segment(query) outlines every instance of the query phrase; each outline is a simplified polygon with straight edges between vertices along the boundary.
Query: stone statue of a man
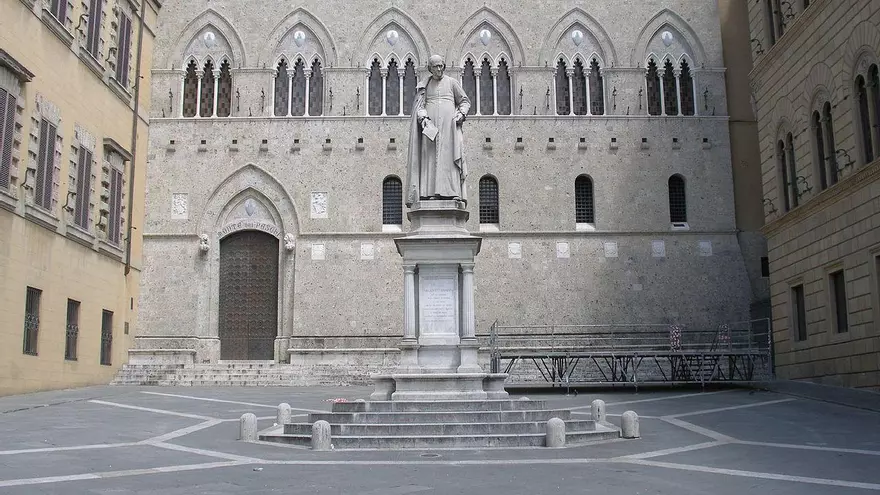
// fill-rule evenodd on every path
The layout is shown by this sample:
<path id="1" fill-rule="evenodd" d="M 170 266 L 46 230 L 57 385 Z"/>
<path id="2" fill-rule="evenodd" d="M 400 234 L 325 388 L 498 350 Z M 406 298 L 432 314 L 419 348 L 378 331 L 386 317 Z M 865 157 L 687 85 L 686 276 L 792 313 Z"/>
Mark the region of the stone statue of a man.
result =
<path id="1" fill-rule="evenodd" d="M 428 63 L 431 75 L 418 84 L 414 101 L 410 131 L 405 202 L 408 208 L 421 199 L 457 199 L 466 202 L 465 180 L 467 176 L 467 169 L 463 151 L 462 125 L 470 108 L 470 102 L 459 81 L 444 74 L 446 66 L 442 56 L 432 55 Z"/>

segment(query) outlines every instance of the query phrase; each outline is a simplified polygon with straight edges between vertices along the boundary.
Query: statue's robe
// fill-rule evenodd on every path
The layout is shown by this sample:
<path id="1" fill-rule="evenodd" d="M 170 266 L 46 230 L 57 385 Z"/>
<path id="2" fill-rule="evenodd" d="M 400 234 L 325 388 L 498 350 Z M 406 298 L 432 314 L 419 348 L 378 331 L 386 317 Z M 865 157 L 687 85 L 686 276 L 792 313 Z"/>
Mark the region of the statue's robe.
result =
<path id="1" fill-rule="evenodd" d="M 465 180 L 467 176 L 467 168 L 463 152 L 463 141 L 461 123 L 455 124 L 455 116 L 457 111 L 466 116 L 470 108 L 470 101 L 459 82 L 454 78 L 445 76 L 439 81 L 430 76 L 418 85 L 412 113 L 408 159 L 405 204 L 409 206 L 423 198 L 458 198 L 466 202 Z M 428 117 L 439 132 L 433 142 L 422 134 L 422 127 L 419 123 L 419 115 L 420 111 Z"/>

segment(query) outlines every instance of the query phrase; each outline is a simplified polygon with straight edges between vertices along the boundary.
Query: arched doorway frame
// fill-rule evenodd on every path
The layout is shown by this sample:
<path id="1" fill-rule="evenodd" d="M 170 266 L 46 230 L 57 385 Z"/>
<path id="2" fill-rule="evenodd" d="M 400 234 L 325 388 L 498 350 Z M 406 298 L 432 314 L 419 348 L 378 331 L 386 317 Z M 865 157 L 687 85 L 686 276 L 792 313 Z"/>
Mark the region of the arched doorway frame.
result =
<path id="1" fill-rule="evenodd" d="M 281 183 L 270 174 L 253 164 L 247 164 L 226 178 L 209 196 L 199 226 L 199 235 L 208 235 L 209 249 L 202 266 L 201 281 L 206 290 L 200 291 L 198 313 L 198 335 L 207 347 L 198 360 L 216 362 L 220 355 L 219 326 L 219 298 L 220 240 L 229 235 L 245 230 L 260 230 L 268 233 L 279 240 L 278 315 L 278 329 L 276 334 L 274 358 L 275 362 L 285 362 L 294 320 L 293 303 L 295 272 L 295 249 L 287 249 L 288 239 L 295 239 L 299 231 L 299 221 L 294 203 Z M 271 218 L 271 222 L 264 220 L 236 222 L 228 220 L 234 209 L 247 198 L 251 198 L 263 206 Z"/>

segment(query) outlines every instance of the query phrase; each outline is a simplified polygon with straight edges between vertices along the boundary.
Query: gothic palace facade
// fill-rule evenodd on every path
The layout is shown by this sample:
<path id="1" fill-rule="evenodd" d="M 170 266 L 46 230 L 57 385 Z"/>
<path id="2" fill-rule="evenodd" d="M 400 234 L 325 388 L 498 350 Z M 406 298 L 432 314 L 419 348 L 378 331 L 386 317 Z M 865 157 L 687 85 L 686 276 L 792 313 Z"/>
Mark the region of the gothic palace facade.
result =
<path id="1" fill-rule="evenodd" d="M 677 0 L 631 2 L 624 16 L 616 0 L 583 3 L 561 0 L 524 9 L 514 0 L 495 0 L 480 8 L 464 0 L 443 3 L 323 0 L 292 9 L 282 1 L 222 1 L 169 3 L 161 12 L 154 53 L 143 280 L 132 362 L 211 362 L 221 359 L 295 361 L 308 353 L 358 349 L 373 359 L 402 335 L 402 269 L 392 238 L 408 230 L 401 193 L 413 91 L 432 53 L 444 55 L 448 73 L 460 79 L 473 104 L 464 129 L 469 167 L 469 229 L 484 237 L 476 268 L 477 333 L 484 335 L 495 320 L 509 325 L 644 323 L 677 324 L 703 329 L 749 319 L 762 290 L 760 235 L 738 230 L 722 31 L 717 2 Z"/>

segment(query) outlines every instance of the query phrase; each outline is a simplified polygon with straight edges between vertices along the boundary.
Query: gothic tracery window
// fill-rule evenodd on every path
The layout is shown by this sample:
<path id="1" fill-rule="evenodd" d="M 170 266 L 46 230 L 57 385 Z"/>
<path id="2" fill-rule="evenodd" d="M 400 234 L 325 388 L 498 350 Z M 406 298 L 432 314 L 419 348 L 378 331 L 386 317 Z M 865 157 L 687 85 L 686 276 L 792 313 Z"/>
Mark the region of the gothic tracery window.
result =
<path id="1" fill-rule="evenodd" d="M 575 115 L 587 115 L 589 108 L 587 90 L 587 83 L 582 60 L 576 59 L 573 65 L 573 69 L 571 85 L 572 89 L 572 110 Z"/>
<path id="2" fill-rule="evenodd" d="M 604 86 L 604 82 L 598 59 L 593 58 L 590 66 L 589 85 L 590 111 L 592 115 L 605 115 Z"/>
<path id="3" fill-rule="evenodd" d="M 387 74 L 385 80 L 385 115 L 400 115 L 400 98 L 401 94 L 400 87 L 401 79 L 398 70 L 398 65 L 396 60 L 393 59 L 389 61 L 387 68 Z"/>
<path id="4" fill-rule="evenodd" d="M 199 116 L 204 117 L 211 117 L 214 113 L 214 92 L 215 88 L 214 67 L 213 62 L 209 60 L 204 64 L 203 74 L 201 80 L 201 86 L 199 103 L 200 105 Z"/>
<path id="5" fill-rule="evenodd" d="M 277 67 L 274 88 L 274 116 L 287 116 L 289 105 L 289 89 L 288 64 L 286 60 L 282 58 Z"/>
<path id="6" fill-rule="evenodd" d="M 369 74 L 368 87 L 368 115 L 381 115 L 383 108 L 382 93 L 383 89 L 382 86 L 381 65 L 377 57 L 372 63 Z"/>
<path id="7" fill-rule="evenodd" d="M 310 74 L 308 96 L 308 115 L 317 116 L 323 115 L 323 93 L 324 81 L 321 63 L 317 58 L 312 63 Z"/>
<path id="8" fill-rule="evenodd" d="M 686 60 L 682 60 L 680 65 L 679 80 L 681 110 L 681 114 L 687 116 L 691 116 L 695 115 L 694 84 L 690 68 Z"/>
<path id="9" fill-rule="evenodd" d="M 497 102 L 496 113 L 499 115 L 511 115 L 512 111 L 512 101 L 511 80 L 507 61 L 502 58 L 498 64 L 496 79 L 497 94 L 496 98 Z"/>
<path id="10" fill-rule="evenodd" d="M 232 101 L 232 77 L 229 62 L 224 60 L 221 66 L 218 82 L 217 95 L 217 117 L 228 117 L 231 115 Z"/>
<path id="11" fill-rule="evenodd" d="M 570 115 L 570 108 L 569 104 L 570 100 L 568 75 L 567 74 L 567 67 L 564 59 L 560 58 L 557 64 L 555 77 L 556 95 L 556 105 L 557 115 Z"/>
<path id="12" fill-rule="evenodd" d="M 464 64 L 462 75 L 462 87 L 471 102 L 470 109 L 468 113 L 470 115 L 476 114 L 477 110 L 477 81 L 474 67 L 474 63 L 469 57 Z"/>
<path id="13" fill-rule="evenodd" d="M 664 71 L 662 79 L 662 88 L 664 99 L 664 105 L 665 115 L 670 115 L 674 116 L 679 114 L 678 103 L 678 92 L 676 84 L 676 76 L 674 67 L 671 61 L 667 59 L 664 64 Z"/>
<path id="14" fill-rule="evenodd" d="M 411 115 L 417 84 L 417 77 L 415 71 L 415 64 L 411 58 L 406 61 L 403 79 L 403 115 Z"/>
<path id="15" fill-rule="evenodd" d="M 199 79 L 197 66 L 194 60 L 188 64 L 184 80 L 183 96 L 182 101 L 182 117 L 196 117 L 198 101 L 198 89 Z"/>
<path id="16" fill-rule="evenodd" d="M 651 59 L 648 64 L 646 80 L 647 80 L 647 95 L 646 93 L 647 100 L 648 114 L 654 116 L 661 115 L 662 111 L 661 104 L 661 90 L 660 79 L 658 69 L 655 61 Z"/>
<path id="17" fill-rule="evenodd" d="M 305 65 L 302 59 L 297 59 L 293 68 L 293 76 L 291 80 L 291 104 L 290 115 L 295 116 L 301 116 L 305 115 L 306 103 L 306 82 Z"/>
<path id="18" fill-rule="evenodd" d="M 494 79 L 493 70 L 490 62 L 488 58 L 484 58 L 481 67 L 479 82 L 479 90 L 478 94 L 480 113 L 483 115 L 493 115 L 495 112 L 494 99 L 495 95 L 493 79 Z"/>

